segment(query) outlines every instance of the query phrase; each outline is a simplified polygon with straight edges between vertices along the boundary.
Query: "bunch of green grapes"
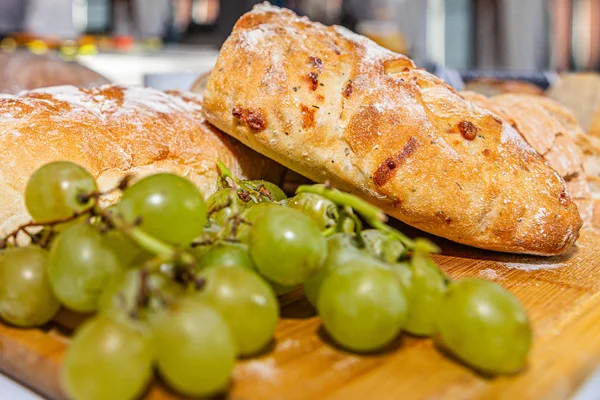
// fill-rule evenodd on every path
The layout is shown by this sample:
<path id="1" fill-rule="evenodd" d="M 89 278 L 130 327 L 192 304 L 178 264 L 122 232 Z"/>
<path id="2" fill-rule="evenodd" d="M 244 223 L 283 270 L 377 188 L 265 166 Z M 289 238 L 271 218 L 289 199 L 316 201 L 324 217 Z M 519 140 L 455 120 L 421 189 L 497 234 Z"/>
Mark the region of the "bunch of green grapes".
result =
<path id="1" fill-rule="evenodd" d="M 2 241 L 6 248 L 0 252 L 0 317 L 9 324 L 25 327 L 40 326 L 51 319 L 61 305 L 77 312 L 96 312 L 75 334 L 63 364 L 62 382 L 73 399 L 134 399 L 144 392 L 155 370 L 173 390 L 188 396 L 212 396 L 228 388 L 236 358 L 252 356 L 264 350 L 272 340 L 279 317 L 278 296 L 301 287 L 310 303 L 314 305 L 327 332 L 336 343 L 354 352 L 380 351 L 405 332 L 413 335 L 434 336 L 463 362 L 487 373 L 509 373 L 519 369 L 526 360 L 531 338 L 530 326 L 522 306 L 510 293 L 487 281 L 468 280 L 452 282 L 438 269 L 430 254 L 437 249 L 427 241 L 409 239 L 386 224 L 383 212 L 353 196 L 322 185 L 303 186 L 289 199 L 281 189 L 270 182 L 236 180 L 221 163 L 220 189 L 205 201 L 202 193 L 186 178 L 164 173 L 148 176 L 131 185 L 126 180 L 114 190 L 123 190 L 119 203 L 103 209 L 99 201 L 103 194 L 87 170 L 68 162 L 55 162 L 37 169 L 26 186 L 25 203 L 34 221 L 18 229 Z M 16 237 L 25 231 L 33 243 L 19 248 Z M 32 227 L 43 227 L 39 233 L 27 231 Z"/>

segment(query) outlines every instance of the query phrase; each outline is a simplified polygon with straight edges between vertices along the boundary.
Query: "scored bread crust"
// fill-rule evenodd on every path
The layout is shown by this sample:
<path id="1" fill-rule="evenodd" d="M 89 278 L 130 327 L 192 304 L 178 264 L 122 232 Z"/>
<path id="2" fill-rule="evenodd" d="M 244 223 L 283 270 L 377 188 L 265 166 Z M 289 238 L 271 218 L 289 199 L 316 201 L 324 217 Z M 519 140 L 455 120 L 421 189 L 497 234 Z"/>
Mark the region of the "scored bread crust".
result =
<path id="1" fill-rule="evenodd" d="M 39 167 L 49 162 L 60 160 L 72 161 L 88 169 L 96 179 L 101 190 L 112 188 L 128 173 L 139 177 L 159 172 L 172 172 L 188 178 L 200 188 L 206 198 L 216 190 L 218 174 L 216 163 L 219 159 L 225 163 L 236 177 L 252 179 L 267 179 L 277 183 L 283 172 L 282 167 L 251 150 L 206 122 L 202 113 L 201 97 L 190 93 L 167 93 L 148 88 L 107 85 L 92 89 L 81 89 L 71 86 L 60 86 L 25 92 L 17 96 L 0 94 L 0 150 L 2 157 L 0 174 L 0 235 L 4 235 L 30 219 L 24 204 L 24 190 L 30 175 Z M 116 195 L 106 200 L 108 204 L 116 201 Z"/>
<path id="2" fill-rule="evenodd" d="M 582 130 L 572 112 L 564 106 L 547 97 L 525 94 L 505 94 L 489 98 L 473 92 L 465 91 L 460 94 L 466 99 L 478 105 L 491 111 L 511 124 L 524 138 L 566 182 L 568 191 L 576 203 L 585 227 L 600 227 L 596 223 L 600 215 L 594 216 L 595 211 L 600 205 L 593 195 L 588 181 L 590 177 L 585 169 L 586 152 L 594 149 L 589 138 Z"/>
<path id="3" fill-rule="evenodd" d="M 334 186 L 358 194 L 400 220 L 428 232 L 462 243 L 482 248 L 510 252 L 550 255 L 562 253 L 576 241 L 581 223 L 577 208 L 567 193 L 564 182 L 520 136 L 511 126 L 491 113 L 465 100 L 441 80 L 415 66 L 407 57 L 385 50 L 367 39 L 340 27 L 326 27 L 288 11 L 261 4 L 240 19 L 223 46 L 205 92 L 204 111 L 209 121 L 257 151 L 318 182 L 331 181 Z"/>

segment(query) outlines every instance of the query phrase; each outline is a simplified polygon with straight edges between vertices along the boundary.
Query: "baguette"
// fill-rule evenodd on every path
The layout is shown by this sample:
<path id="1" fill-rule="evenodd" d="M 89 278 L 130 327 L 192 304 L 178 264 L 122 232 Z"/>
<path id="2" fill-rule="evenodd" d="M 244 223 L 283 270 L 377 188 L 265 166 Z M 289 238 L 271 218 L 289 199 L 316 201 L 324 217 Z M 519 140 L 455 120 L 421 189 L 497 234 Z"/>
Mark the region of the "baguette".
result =
<path id="1" fill-rule="evenodd" d="M 293 12 L 261 4 L 240 19 L 223 46 L 205 92 L 204 107 L 208 121 L 261 153 L 318 182 L 329 181 L 338 188 L 358 194 L 400 220 L 425 231 L 465 244 L 498 251 L 550 255 L 563 253 L 577 238 L 581 222 L 576 206 L 566 191 L 565 183 L 521 137 L 510 125 L 491 113 L 467 101 L 441 80 L 415 66 L 408 57 L 385 50 L 369 40 L 340 27 L 329 27 L 298 17 Z"/>
<path id="2" fill-rule="evenodd" d="M 101 190 L 113 187 L 127 174 L 134 173 L 138 177 L 159 172 L 171 172 L 187 177 L 200 188 L 206 197 L 216 190 L 217 173 L 216 162 L 220 158 L 237 177 L 252 179 L 267 179 L 278 183 L 284 168 L 263 157 L 206 123 L 202 114 L 201 97 L 185 93 L 167 93 L 147 88 L 108 85 L 93 89 L 80 89 L 70 86 L 54 87 L 26 92 L 19 95 L 0 95 L 0 146 L 2 157 L 0 174 L 0 234 L 5 235 L 29 219 L 23 197 L 25 186 L 32 172 L 45 163 L 60 160 L 68 160 L 79 164 L 88 169 L 97 180 Z M 108 198 L 108 203 L 116 201 L 117 197 Z"/>

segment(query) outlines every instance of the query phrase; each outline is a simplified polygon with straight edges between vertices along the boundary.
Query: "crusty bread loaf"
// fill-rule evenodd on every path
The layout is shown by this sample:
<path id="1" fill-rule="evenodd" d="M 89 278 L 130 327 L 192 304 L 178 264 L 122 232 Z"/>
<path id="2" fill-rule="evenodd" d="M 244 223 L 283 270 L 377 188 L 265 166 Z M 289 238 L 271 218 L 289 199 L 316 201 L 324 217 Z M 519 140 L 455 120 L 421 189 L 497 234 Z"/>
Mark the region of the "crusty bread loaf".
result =
<path id="1" fill-rule="evenodd" d="M 489 78 L 478 78 L 467 82 L 464 89 L 467 91 L 472 91 L 489 97 L 507 93 L 515 93 L 539 95 L 543 95 L 544 91 L 538 86 L 529 82 L 514 80 L 504 80 Z"/>
<path id="2" fill-rule="evenodd" d="M 569 73 L 561 75 L 560 78 L 547 92 L 548 96 L 554 99 L 567 107 L 572 111 L 582 128 L 591 135 L 600 137 L 600 74 L 590 72 L 588 73 Z"/>
<path id="3" fill-rule="evenodd" d="M 201 95 L 203 95 L 206 88 L 211 72 L 210 72 L 202 74 L 198 77 L 189 90 L 194 93 Z"/>
<path id="4" fill-rule="evenodd" d="M 63 85 L 72 85 L 80 87 L 92 87 L 107 84 L 108 80 L 99 74 L 75 62 L 67 62 L 50 55 L 38 55 L 23 51 L 12 53 L 0 53 L 0 93 L 17 93 L 24 90 L 30 90 L 43 87 Z"/>
<path id="5" fill-rule="evenodd" d="M 569 193 L 577 204 L 581 216 L 586 226 L 595 227 L 594 222 L 600 215 L 594 218 L 597 200 L 593 199 L 593 194 L 590 189 L 587 173 L 584 168 L 587 156 L 583 153 L 593 150 L 591 143 L 593 139 L 585 135 L 570 110 L 550 98 L 540 96 L 521 94 L 505 94 L 489 98 L 469 91 L 460 93 L 463 97 L 492 112 L 509 122 L 540 155 L 565 179 Z M 593 165 L 589 161 L 586 165 Z"/>
<path id="6" fill-rule="evenodd" d="M 18 225 L 29 220 L 24 204 L 23 195 L 28 178 L 35 169 L 44 164 L 55 160 L 69 160 L 84 166 L 96 177 L 102 190 L 115 186 L 125 174 L 134 173 L 137 177 L 162 171 L 168 171 L 187 177 L 201 189 L 206 197 L 216 190 L 217 171 L 215 162 L 220 158 L 238 177 L 254 179 L 262 178 L 277 182 L 284 168 L 263 157 L 206 123 L 202 114 L 201 97 L 185 93 L 166 93 L 149 88 L 106 85 L 96 89 L 80 89 L 70 86 L 55 87 L 26 92 L 18 96 L 0 94 L 0 150 L 2 157 L 0 168 L 0 233 L 4 235 Z"/>
<path id="7" fill-rule="evenodd" d="M 385 50 L 369 40 L 340 27 L 327 27 L 278 8 L 262 5 L 242 17 L 223 46 L 205 93 L 205 112 L 209 121 L 256 150 L 316 181 L 330 180 L 336 187 L 354 192 L 382 208 L 389 214 L 415 227 L 461 243 L 493 250 L 547 255 L 563 253 L 576 240 L 581 223 L 577 208 L 568 194 L 564 182 L 520 136 L 511 126 L 491 113 L 465 100 L 441 80 L 415 66 L 408 57 Z"/>

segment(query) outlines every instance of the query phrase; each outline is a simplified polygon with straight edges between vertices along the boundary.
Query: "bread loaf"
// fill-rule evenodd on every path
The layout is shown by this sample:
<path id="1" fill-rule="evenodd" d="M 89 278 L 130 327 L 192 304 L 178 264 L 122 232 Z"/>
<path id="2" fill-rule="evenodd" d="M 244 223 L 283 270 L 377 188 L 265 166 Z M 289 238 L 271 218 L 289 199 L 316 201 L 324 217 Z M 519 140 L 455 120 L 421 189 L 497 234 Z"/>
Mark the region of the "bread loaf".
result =
<path id="1" fill-rule="evenodd" d="M 569 108 L 573 113 L 584 131 L 594 136 L 600 137 L 600 75 L 596 73 L 569 73 L 561 75 L 559 80 L 548 90 L 548 96 Z"/>
<path id="2" fill-rule="evenodd" d="M 99 74 L 75 62 L 67 62 L 49 55 L 38 55 L 27 52 L 16 52 L 6 54 L 0 53 L 0 93 L 17 93 L 24 90 L 30 90 L 43 87 L 63 85 L 72 85 L 80 87 L 92 87 L 107 84 L 108 80 Z"/>
<path id="3" fill-rule="evenodd" d="M 491 250 L 548 255 L 563 253 L 576 240 L 581 223 L 577 208 L 568 194 L 564 182 L 522 138 L 510 125 L 491 113 L 467 101 L 441 80 L 414 65 L 408 57 L 385 50 L 369 40 L 340 27 L 326 27 L 288 11 L 261 4 L 240 19 L 222 48 L 205 93 L 205 113 L 210 122 L 259 152 L 318 182 L 331 181 L 334 186 L 358 194 L 400 220 L 423 230 L 462 243 Z"/>
<path id="4" fill-rule="evenodd" d="M 544 91 L 538 86 L 529 82 L 513 80 L 503 80 L 488 78 L 478 78 L 467 82 L 464 89 L 467 91 L 472 91 L 487 96 L 493 96 L 508 93 L 515 93 L 539 95 L 543 95 Z"/>
<path id="5" fill-rule="evenodd" d="M 586 164 L 590 169 L 594 162 L 586 161 L 588 152 L 595 150 L 592 144 L 594 139 L 585 135 L 571 111 L 550 98 L 540 96 L 520 94 L 505 94 L 489 98 L 473 92 L 461 92 L 463 97 L 493 112 L 510 123 L 539 154 L 565 179 L 569 193 L 577 204 L 581 216 L 586 226 L 594 226 L 594 214 L 597 200 L 593 199 L 593 195 L 588 180 L 588 173 L 585 169 Z M 596 219 L 600 218 L 599 214 Z"/>
<path id="6" fill-rule="evenodd" d="M 23 194 L 28 179 L 34 170 L 46 163 L 58 160 L 69 160 L 84 166 L 95 176 L 101 189 L 111 188 L 126 174 L 132 173 L 139 177 L 163 171 L 171 172 L 187 177 L 200 188 L 206 197 L 216 190 L 217 171 L 216 163 L 219 158 L 239 177 L 253 179 L 263 178 L 277 183 L 284 169 L 256 153 L 206 123 L 202 114 L 201 97 L 184 93 L 167 93 L 147 88 L 108 85 L 93 89 L 80 89 L 70 86 L 55 87 L 26 92 L 19 95 L 0 95 L 0 149 L 2 156 L 0 171 L 0 233 L 4 235 L 29 219 L 24 203 Z"/>

